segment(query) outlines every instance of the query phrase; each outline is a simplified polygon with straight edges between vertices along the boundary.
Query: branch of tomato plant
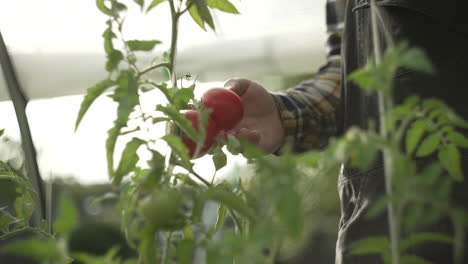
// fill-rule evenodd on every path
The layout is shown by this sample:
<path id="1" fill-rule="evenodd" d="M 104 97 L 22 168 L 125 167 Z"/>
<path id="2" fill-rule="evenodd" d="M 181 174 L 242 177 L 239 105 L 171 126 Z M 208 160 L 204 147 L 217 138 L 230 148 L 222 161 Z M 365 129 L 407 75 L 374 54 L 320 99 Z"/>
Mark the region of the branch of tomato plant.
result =
<path id="1" fill-rule="evenodd" d="M 390 235 L 390 245 L 392 264 L 400 264 L 399 239 L 399 221 L 400 221 L 396 205 L 391 199 L 387 206 Z M 391 87 L 387 82 L 383 90 L 378 91 L 378 98 L 380 122 L 380 133 L 382 137 L 392 141 L 392 139 L 389 135 L 386 125 L 386 119 L 385 115 L 387 111 L 393 104 L 390 91 Z M 386 190 L 387 195 L 391 197 L 393 196 L 393 185 L 394 163 L 392 149 L 385 148 L 383 151 L 384 173 Z M 372 37 L 374 49 L 375 62 L 377 64 L 381 63 L 382 58 L 381 49 L 379 38 L 379 28 L 377 24 L 377 11 L 376 0 L 370 0 L 371 14 Z M 383 23 L 382 26 L 386 26 Z"/>
<path id="2" fill-rule="evenodd" d="M 19 229 L 5 234 L 1 236 L 0 235 L 0 240 L 3 240 L 8 238 L 19 234 L 25 232 L 32 232 L 43 235 L 44 236 L 49 238 L 53 238 L 53 236 L 47 232 L 39 228 L 28 227 L 24 227 L 24 228 Z"/>
<path id="3" fill-rule="evenodd" d="M 169 69 L 170 69 L 170 63 L 163 62 L 165 63 L 160 63 L 152 66 L 140 72 L 137 76 L 137 78 L 138 78 L 147 73 L 151 71 L 161 67 L 165 67 Z"/>
<path id="4" fill-rule="evenodd" d="M 161 261 L 162 264 L 167 264 L 168 262 L 169 249 L 170 245 L 170 241 L 172 237 L 172 232 L 168 232 L 164 246 L 163 253 Z"/>
<path id="5" fill-rule="evenodd" d="M 177 82 L 175 68 L 175 57 L 177 45 L 178 37 L 178 25 L 180 14 L 176 11 L 175 7 L 174 2 L 173 0 L 169 0 L 169 4 L 170 6 L 172 23 L 171 40 L 171 45 L 169 53 L 169 59 L 170 71 L 171 81 L 173 88 L 177 88 Z"/>

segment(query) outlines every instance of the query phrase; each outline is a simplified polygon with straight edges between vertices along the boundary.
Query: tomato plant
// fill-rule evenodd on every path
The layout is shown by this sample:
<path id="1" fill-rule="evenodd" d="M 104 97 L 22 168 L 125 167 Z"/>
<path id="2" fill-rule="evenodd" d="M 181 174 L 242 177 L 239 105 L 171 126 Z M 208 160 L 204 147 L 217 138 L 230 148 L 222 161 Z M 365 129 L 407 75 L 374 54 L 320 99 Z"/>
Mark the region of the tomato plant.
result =
<path id="1" fill-rule="evenodd" d="M 241 120 L 243 116 L 243 106 L 240 97 L 235 93 L 230 90 L 222 88 L 212 88 L 204 93 L 201 99 L 203 105 L 208 108 L 213 109 L 211 115 L 218 125 L 219 129 L 227 131 L 235 127 Z"/>

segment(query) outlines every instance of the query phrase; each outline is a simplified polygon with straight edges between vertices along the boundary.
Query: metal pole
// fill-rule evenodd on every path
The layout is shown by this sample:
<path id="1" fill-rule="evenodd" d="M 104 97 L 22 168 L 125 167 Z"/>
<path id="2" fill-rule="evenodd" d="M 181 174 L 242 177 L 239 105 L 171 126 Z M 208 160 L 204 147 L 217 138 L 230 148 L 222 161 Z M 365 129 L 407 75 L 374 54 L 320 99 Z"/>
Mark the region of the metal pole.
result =
<path id="1" fill-rule="evenodd" d="M 33 225 L 39 227 L 45 216 L 45 204 L 43 184 L 39 171 L 36 159 L 36 153 L 31 134 L 26 114 L 26 108 L 28 101 L 21 88 L 19 83 L 10 57 L 1 32 L 0 33 L 0 63 L 6 82 L 9 94 L 14 106 L 21 134 L 22 146 L 24 152 L 27 174 L 32 184 L 38 195 L 39 201 L 35 200 L 36 209 L 33 215 Z"/>

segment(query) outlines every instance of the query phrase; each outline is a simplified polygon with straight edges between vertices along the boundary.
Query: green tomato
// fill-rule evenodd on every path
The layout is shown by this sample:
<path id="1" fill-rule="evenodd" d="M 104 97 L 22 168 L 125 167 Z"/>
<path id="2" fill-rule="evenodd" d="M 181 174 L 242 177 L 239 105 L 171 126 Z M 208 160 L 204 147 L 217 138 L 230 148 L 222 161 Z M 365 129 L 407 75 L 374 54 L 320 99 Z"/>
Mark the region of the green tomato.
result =
<path id="1" fill-rule="evenodd" d="M 158 229 L 162 229 L 166 230 L 171 229 L 178 229 L 181 225 L 181 223 L 183 227 L 184 218 L 182 211 L 183 200 L 179 192 L 173 189 L 165 189 L 161 190 L 157 190 L 150 195 L 144 198 L 140 203 L 140 212 L 151 225 Z"/>

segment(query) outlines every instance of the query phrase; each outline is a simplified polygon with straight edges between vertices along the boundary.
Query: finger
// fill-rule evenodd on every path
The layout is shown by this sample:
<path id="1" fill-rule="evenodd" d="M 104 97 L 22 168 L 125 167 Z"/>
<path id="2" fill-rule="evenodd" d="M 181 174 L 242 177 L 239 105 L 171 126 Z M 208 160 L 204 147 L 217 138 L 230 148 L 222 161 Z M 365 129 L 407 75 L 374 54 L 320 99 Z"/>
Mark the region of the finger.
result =
<path id="1" fill-rule="evenodd" d="M 224 87 L 234 92 L 240 96 L 242 96 L 247 90 L 251 83 L 251 81 L 247 79 L 243 78 L 238 78 L 240 79 L 231 79 L 225 82 Z"/>
<path id="2" fill-rule="evenodd" d="M 241 139 L 244 139 L 250 142 L 251 144 L 258 145 L 260 141 L 260 134 L 259 132 L 255 130 L 250 130 L 245 128 L 241 128 L 235 136 Z"/>

